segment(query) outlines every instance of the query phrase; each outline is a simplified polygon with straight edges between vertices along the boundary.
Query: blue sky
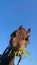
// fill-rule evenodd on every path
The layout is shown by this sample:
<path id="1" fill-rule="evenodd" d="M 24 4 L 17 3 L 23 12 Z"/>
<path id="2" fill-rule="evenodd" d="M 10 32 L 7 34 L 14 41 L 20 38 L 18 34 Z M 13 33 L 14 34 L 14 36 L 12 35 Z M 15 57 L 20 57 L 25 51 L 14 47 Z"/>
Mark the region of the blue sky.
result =
<path id="1" fill-rule="evenodd" d="M 31 34 L 30 39 L 30 43 L 27 47 L 27 49 L 30 53 L 30 55 L 34 61 L 37 61 L 37 0 L 0 0 L 0 54 L 2 54 L 5 49 L 9 44 L 10 34 L 15 30 L 21 25 L 23 25 L 23 28 L 24 26 L 27 30 L 30 26 L 31 30 L 30 36 Z M 28 65 L 37 65 L 37 64 L 30 62 L 27 58 L 23 56 L 22 61 L 21 59 L 20 65 L 25 65 L 23 64 Z M 18 63 L 16 62 L 18 58 L 16 58 L 15 61 L 15 65 Z"/>

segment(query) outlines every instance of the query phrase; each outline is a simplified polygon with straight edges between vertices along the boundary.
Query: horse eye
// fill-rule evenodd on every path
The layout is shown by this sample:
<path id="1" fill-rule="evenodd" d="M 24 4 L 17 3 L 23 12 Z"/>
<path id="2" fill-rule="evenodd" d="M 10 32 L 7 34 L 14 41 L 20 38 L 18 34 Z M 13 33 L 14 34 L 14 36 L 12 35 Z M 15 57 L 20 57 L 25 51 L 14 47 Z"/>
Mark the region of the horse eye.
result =
<path id="1" fill-rule="evenodd" d="M 27 40 L 28 40 L 28 36 L 27 38 L 24 39 Z"/>

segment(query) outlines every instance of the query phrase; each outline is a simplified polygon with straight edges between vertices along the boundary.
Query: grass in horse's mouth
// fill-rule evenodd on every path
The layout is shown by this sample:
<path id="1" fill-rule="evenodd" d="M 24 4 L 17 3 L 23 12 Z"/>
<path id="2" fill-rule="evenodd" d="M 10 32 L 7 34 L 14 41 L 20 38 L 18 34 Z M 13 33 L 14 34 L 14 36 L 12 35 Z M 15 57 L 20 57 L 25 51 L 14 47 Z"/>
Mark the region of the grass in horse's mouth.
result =
<path id="1" fill-rule="evenodd" d="M 29 56 L 29 54 L 27 50 L 25 49 L 27 48 L 23 48 L 23 49 L 16 52 L 13 53 L 15 53 L 15 57 L 21 55 Z"/>
<path id="2" fill-rule="evenodd" d="M 25 49 L 27 48 L 23 48 L 22 50 L 15 53 L 15 57 L 18 56 L 20 56 L 20 54 L 23 55 L 25 55 L 31 62 L 32 60 L 29 55 L 29 52 Z"/>

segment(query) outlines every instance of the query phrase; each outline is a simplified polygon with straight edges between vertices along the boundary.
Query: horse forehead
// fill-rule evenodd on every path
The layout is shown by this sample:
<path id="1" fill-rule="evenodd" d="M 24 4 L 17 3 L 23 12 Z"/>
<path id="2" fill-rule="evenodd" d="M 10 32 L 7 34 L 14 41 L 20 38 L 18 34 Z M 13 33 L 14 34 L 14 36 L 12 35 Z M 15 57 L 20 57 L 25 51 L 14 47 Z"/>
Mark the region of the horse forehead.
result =
<path id="1" fill-rule="evenodd" d="M 22 28 L 20 30 L 19 28 L 16 32 L 16 34 L 28 34 L 28 31 L 26 29 Z"/>

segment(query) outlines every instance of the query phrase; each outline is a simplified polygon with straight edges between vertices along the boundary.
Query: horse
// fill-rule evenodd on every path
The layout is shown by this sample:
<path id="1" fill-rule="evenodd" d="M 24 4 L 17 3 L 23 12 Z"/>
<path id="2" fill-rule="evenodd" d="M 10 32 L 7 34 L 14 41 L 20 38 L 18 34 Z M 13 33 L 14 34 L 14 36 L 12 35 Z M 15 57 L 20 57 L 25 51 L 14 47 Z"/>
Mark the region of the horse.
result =
<path id="1" fill-rule="evenodd" d="M 18 29 L 11 33 L 10 38 L 9 45 L 5 50 L 2 56 L 1 55 L 1 60 L 0 65 L 14 65 L 14 61 L 16 56 L 19 56 L 20 58 L 17 65 L 19 65 L 20 62 L 22 58 L 23 52 L 22 54 L 22 49 L 25 47 L 26 48 L 29 42 L 30 32 L 31 29 L 29 28 L 27 31 L 24 27 L 20 26 Z"/>
<path id="2" fill-rule="evenodd" d="M 29 41 L 30 33 L 31 29 L 30 28 L 27 30 L 21 26 L 11 34 L 10 45 L 11 47 L 17 49 L 15 51 L 15 55 L 20 57 L 20 58 L 17 65 L 18 65 L 22 57 L 22 54 L 21 50 L 28 45 Z M 10 62 L 10 65 L 11 65 L 14 59 Z M 20 54 L 19 52 L 20 50 Z M 17 51 L 17 52 L 16 53 L 16 51 Z"/>

